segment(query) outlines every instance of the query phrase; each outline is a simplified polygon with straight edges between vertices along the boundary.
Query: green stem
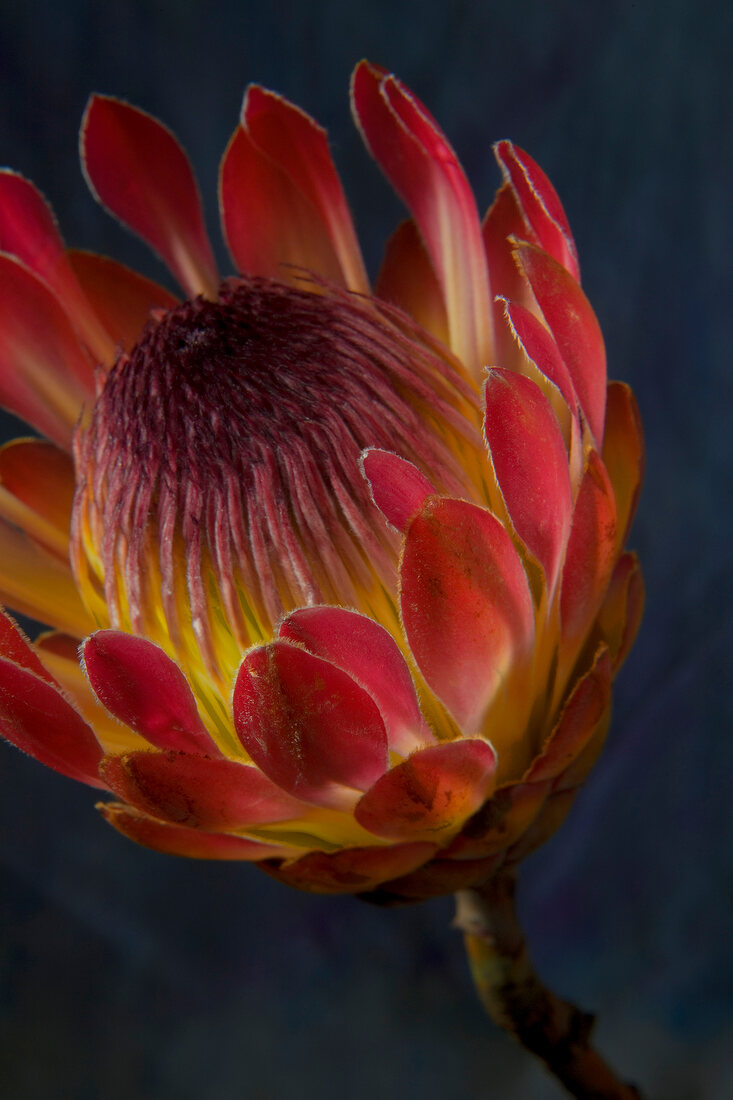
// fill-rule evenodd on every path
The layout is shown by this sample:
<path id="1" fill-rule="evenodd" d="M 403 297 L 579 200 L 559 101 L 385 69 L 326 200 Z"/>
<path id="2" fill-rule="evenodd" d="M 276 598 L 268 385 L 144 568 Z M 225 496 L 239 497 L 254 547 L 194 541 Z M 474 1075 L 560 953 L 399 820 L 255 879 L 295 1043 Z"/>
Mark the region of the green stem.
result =
<path id="1" fill-rule="evenodd" d="M 493 1021 L 511 1034 L 527 1049 L 540 1058 L 571 1095 L 581 1100 L 643 1100 L 635 1086 L 623 1083 L 590 1044 L 593 1018 L 546 989 L 535 972 L 515 910 L 516 874 L 500 872 L 482 887 L 462 891 L 457 894 L 456 927 L 463 931 L 472 976 L 483 1005 Z"/>

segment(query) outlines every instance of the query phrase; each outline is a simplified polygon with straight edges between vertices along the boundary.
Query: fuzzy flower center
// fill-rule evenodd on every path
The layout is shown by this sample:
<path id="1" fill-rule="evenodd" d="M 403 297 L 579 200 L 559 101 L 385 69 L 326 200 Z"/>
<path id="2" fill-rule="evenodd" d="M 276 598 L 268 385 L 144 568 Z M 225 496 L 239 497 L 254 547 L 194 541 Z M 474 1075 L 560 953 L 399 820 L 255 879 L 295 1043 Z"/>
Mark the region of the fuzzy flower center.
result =
<path id="1" fill-rule="evenodd" d="M 82 596 L 100 623 L 151 636 L 182 662 L 190 674 L 227 685 L 244 649 L 269 637 L 279 617 L 295 607 L 325 602 L 355 607 L 390 625 L 394 624 L 396 541 L 372 502 L 358 463 L 363 448 L 374 446 L 396 452 L 415 463 L 443 491 L 467 493 L 459 452 L 475 434 L 474 404 L 454 367 L 399 316 L 364 300 L 323 287 L 302 290 L 260 278 L 236 278 L 223 283 L 215 300 L 195 298 L 150 321 L 130 355 L 119 356 L 76 443 L 77 481 L 73 528 L 73 560 Z"/>

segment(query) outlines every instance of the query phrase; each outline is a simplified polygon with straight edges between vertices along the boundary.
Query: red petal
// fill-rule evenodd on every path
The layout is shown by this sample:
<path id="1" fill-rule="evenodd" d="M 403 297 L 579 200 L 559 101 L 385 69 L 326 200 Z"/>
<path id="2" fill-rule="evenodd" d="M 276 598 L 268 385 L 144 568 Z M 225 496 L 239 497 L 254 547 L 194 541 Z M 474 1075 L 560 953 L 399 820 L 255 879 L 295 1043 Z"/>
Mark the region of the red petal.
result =
<path id="1" fill-rule="evenodd" d="M 404 755 L 434 739 L 422 718 L 413 682 L 406 662 L 391 634 L 373 620 L 359 613 L 332 607 L 312 607 L 293 612 L 280 626 L 279 638 L 302 646 L 309 652 L 331 662 L 348 674 L 369 693 L 376 703 L 386 727 L 390 748 Z"/>
<path id="2" fill-rule="evenodd" d="M 84 641 L 82 648 L 82 658 L 87 677 L 98 699 L 114 716 L 140 734 L 151 744 L 161 749 L 220 755 L 199 717 L 194 697 L 184 673 L 158 646 L 146 639 L 114 630 L 99 630 Z"/>
<path id="3" fill-rule="evenodd" d="M 309 115 L 280 96 L 254 84 L 248 88 L 242 111 L 242 123 L 257 149 L 276 165 L 311 203 L 321 225 L 321 231 L 327 236 L 339 261 L 344 285 L 351 290 L 367 293 L 369 286 L 352 220 L 338 174 L 332 160 L 325 131 Z"/>
<path id="4" fill-rule="evenodd" d="M 337 284 L 343 284 L 341 267 L 331 241 L 326 233 L 315 209 L 293 181 L 257 149 L 247 132 L 238 126 L 228 146 L 221 164 L 219 190 L 224 234 L 233 259 L 240 271 L 281 280 L 298 282 L 306 271 L 312 271 Z"/>
<path id="5" fill-rule="evenodd" d="M 545 173 L 528 154 L 508 141 L 501 141 L 493 148 L 505 178 L 513 189 L 523 216 L 541 247 L 567 269 L 578 282 L 580 278 L 576 246 L 564 211 L 557 194 Z"/>
<path id="6" fill-rule="evenodd" d="M 518 344 L 538 369 L 559 391 L 571 412 L 575 415 L 577 408 L 577 398 L 571 377 L 552 335 L 545 326 L 529 309 L 517 302 L 507 301 L 503 303 L 507 318 Z"/>
<path id="7" fill-rule="evenodd" d="M 560 604 L 563 637 L 573 641 L 577 640 L 585 633 L 601 602 L 614 565 L 616 526 L 616 514 L 613 490 L 603 463 L 595 451 L 590 451 L 576 503 L 563 572 Z"/>
<path id="8" fill-rule="evenodd" d="M 0 512 L 9 520 L 22 528 L 48 549 L 62 555 L 67 562 L 70 519 L 75 484 L 73 464 L 69 455 L 48 441 L 35 439 L 17 439 L 0 448 Z"/>
<path id="9" fill-rule="evenodd" d="M 283 790 L 307 801 L 340 808 L 354 800 L 341 787 L 367 789 L 387 767 L 387 738 L 383 720 L 374 701 L 352 678 L 335 665 L 285 642 L 278 642 L 252 650 L 245 658 L 238 673 L 233 696 L 234 725 L 243 745 L 256 764 Z"/>
<path id="10" fill-rule="evenodd" d="M 154 309 L 169 310 L 177 304 L 177 300 L 169 291 L 114 260 L 89 252 L 69 250 L 66 255 L 95 313 L 116 347 L 130 352 L 139 339 L 143 328 L 150 318 L 150 312 Z"/>
<path id="11" fill-rule="evenodd" d="M 284 883 L 299 889 L 316 893 L 364 893 L 393 878 L 404 875 L 426 862 L 436 850 L 435 844 L 418 842 L 385 847 L 352 848 L 332 853 L 312 852 L 293 863 L 278 867 L 267 865 L 263 869 Z"/>
<path id="12" fill-rule="evenodd" d="M 544 568 L 549 591 L 553 592 L 570 530 L 572 502 L 567 452 L 557 419 L 548 400 L 534 382 L 523 376 L 501 369 L 493 369 L 488 374 L 485 392 L 486 407 L 485 431 L 492 462 L 505 503 L 516 532 Z"/>
<path id="13" fill-rule="evenodd" d="M 202 829 L 242 829 L 248 826 L 277 822 L 303 816 L 310 808 L 285 794 L 255 767 L 228 760 L 184 753 L 142 751 L 119 756 L 107 756 L 100 766 L 100 775 L 117 795 L 143 812 L 179 824 Z"/>
<path id="14" fill-rule="evenodd" d="M 83 403 L 93 397 L 93 367 L 81 347 L 65 312 L 48 287 L 21 263 L 10 256 L 0 255 L 0 403 L 67 449 Z"/>
<path id="15" fill-rule="evenodd" d="M 0 609 L 0 657 L 32 672 L 50 684 L 54 683 L 53 678 L 43 666 L 28 640 L 14 621 Z"/>
<path id="16" fill-rule="evenodd" d="M 410 219 L 403 222 L 388 240 L 383 261 L 377 279 L 374 291 L 375 295 L 397 306 L 412 316 L 418 324 L 447 345 L 449 339 L 447 318 L 441 287 L 414 222 Z"/>
<path id="17" fill-rule="evenodd" d="M 3 657 L 0 660 L 0 734 L 23 751 L 62 774 L 96 787 L 103 787 L 97 776 L 97 767 L 102 755 L 102 750 L 91 729 L 48 680 L 47 674 L 42 678 L 29 669 Z"/>
<path id="18" fill-rule="evenodd" d="M 528 298 L 528 285 L 519 272 L 514 256 L 512 239 L 525 237 L 526 229 L 513 189 L 506 183 L 500 187 L 482 223 L 482 238 L 486 257 L 493 300 L 492 304 L 497 352 L 497 361 L 505 365 L 511 365 L 514 352 L 514 341 L 508 331 L 503 311 L 503 302 L 496 297 L 518 301 L 523 301 Z"/>
<path id="19" fill-rule="evenodd" d="M 157 821 L 128 807 L 113 803 L 99 803 L 97 807 L 108 822 L 122 834 L 144 846 L 166 854 L 198 859 L 258 861 L 275 858 L 291 857 L 297 850 L 285 845 L 274 845 L 231 835 L 212 833 Z"/>
<path id="20" fill-rule="evenodd" d="M 436 490 L 429 480 L 410 462 L 392 453 L 376 448 L 369 448 L 362 453 L 361 460 L 363 472 L 369 482 L 372 498 L 389 523 L 398 530 L 404 531 L 410 521 L 422 508 L 428 496 L 435 495 Z"/>
<path id="21" fill-rule="evenodd" d="M 606 714 L 611 701 L 611 663 L 608 651 L 604 644 L 596 653 L 591 667 L 574 686 L 564 706 L 561 714 L 541 753 L 534 762 L 524 778 L 529 783 L 555 778 L 577 758 Z"/>
<path id="22" fill-rule="evenodd" d="M 606 393 L 606 358 L 601 331 L 591 306 L 579 285 L 566 270 L 546 253 L 531 245 L 520 242 L 517 246 L 517 254 L 520 265 L 529 282 L 543 316 L 555 340 L 573 381 L 574 388 L 595 440 L 599 442 L 603 439 Z"/>
<path id="23" fill-rule="evenodd" d="M 618 515 L 617 540 L 618 549 L 623 546 L 629 533 L 639 499 L 645 464 L 644 444 L 640 414 L 634 395 L 629 386 L 620 382 L 611 382 L 608 387 L 608 399 L 603 447 L 603 460 L 613 486 Z"/>
<path id="24" fill-rule="evenodd" d="M 432 498 L 408 529 L 401 570 L 401 602 L 403 621 L 412 652 L 430 687 L 450 709 L 467 734 L 480 729 L 485 711 L 515 662 L 528 652 L 534 636 L 534 619 L 532 599 L 524 569 L 507 532 L 492 514 L 474 505 L 459 500 Z"/>
<path id="25" fill-rule="evenodd" d="M 615 672 L 624 661 L 632 645 L 641 622 L 644 605 L 644 585 L 638 558 L 634 553 L 624 553 L 616 564 L 607 592 L 598 616 L 599 628 L 608 644 Z"/>
<path id="26" fill-rule="evenodd" d="M 484 803 L 493 790 L 495 780 L 496 756 L 489 743 L 479 740 L 459 740 L 429 747 L 416 752 L 405 761 L 385 773 L 364 795 L 355 809 L 356 821 L 376 835 L 392 839 L 436 839 L 455 830 Z"/>
<path id="27" fill-rule="evenodd" d="M 68 262 L 63 241 L 60 235 L 51 209 L 34 185 L 15 172 L 0 170 L 0 249 L 16 257 L 48 285 L 62 305 L 97 361 L 106 362 L 110 360 L 112 352 L 109 339 L 92 312 Z"/>
<path id="28" fill-rule="evenodd" d="M 161 256 L 187 293 L 192 296 L 201 293 L 215 295 L 218 284 L 218 275 L 206 232 L 199 193 L 188 158 L 172 132 L 152 116 L 117 99 L 95 95 L 89 100 L 82 123 L 80 138 L 82 160 L 91 191 L 108 210 L 141 237 Z"/>
<path id="29" fill-rule="evenodd" d="M 352 80 L 352 110 L 366 144 L 395 189 L 409 207 L 423 239 L 443 292 L 452 349 L 475 372 L 491 360 L 491 309 L 486 261 L 477 209 L 471 189 L 455 154 L 433 118 L 416 97 L 393 76 L 363 61 L 355 69 Z"/>

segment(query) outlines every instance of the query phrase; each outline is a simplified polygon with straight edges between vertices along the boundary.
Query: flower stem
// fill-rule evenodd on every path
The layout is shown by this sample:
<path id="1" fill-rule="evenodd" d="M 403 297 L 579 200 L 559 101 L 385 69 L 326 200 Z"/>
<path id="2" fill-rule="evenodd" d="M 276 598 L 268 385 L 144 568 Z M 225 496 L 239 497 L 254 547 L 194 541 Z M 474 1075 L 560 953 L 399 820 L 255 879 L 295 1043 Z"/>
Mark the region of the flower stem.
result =
<path id="1" fill-rule="evenodd" d="M 516 873 L 499 873 L 481 887 L 460 891 L 457 895 L 456 927 L 463 931 L 472 976 L 482 1003 L 493 1021 L 511 1034 L 527 1049 L 541 1059 L 572 1096 L 582 1100 L 643 1100 L 635 1086 L 623 1083 L 590 1044 L 593 1018 L 546 989 L 535 972 L 515 909 Z"/>

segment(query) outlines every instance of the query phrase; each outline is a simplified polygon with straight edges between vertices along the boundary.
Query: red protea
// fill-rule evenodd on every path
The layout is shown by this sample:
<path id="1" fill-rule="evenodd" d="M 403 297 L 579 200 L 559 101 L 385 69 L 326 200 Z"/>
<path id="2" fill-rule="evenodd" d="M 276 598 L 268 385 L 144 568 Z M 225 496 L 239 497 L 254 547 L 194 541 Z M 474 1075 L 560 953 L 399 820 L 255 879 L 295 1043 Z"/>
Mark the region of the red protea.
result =
<path id="1" fill-rule="evenodd" d="M 285 882 L 313 891 L 365 893 L 376 899 L 419 898 L 479 885 L 526 854 L 557 828 L 599 752 L 608 726 L 612 678 L 634 639 L 644 597 L 637 560 L 624 547 L 640 487 L 643 457 L 638 413 L 628 386 L 607 382 L 599 324 L 580 286 L 575 246 L 558 197 L 534 160 L 507 141 L 495 147 L 505 180 L 482 224 L 457 157 L 429 113 L 395 77 L 364 62 L 354 72 L 351 103 L 365 142 L 413 215 L 393 235 L 372 293 L 324 132 L 304 113 L 271 92 L 251 87 L 220 171 L 220 204 L 225 235 L 240 276 L 218 281 L 191 169 L 174 136 L 153 118 L 115 99 L 92 98 L 81 129 L 84 170 L 96 196 L 164 258 L 188 297 L 183 301 L 111 260 L 65 249 L 46 203 L 29 182 L 6 171 L 0 181 L 0 402 L 49 438 L 16 440 L 0 451 L 0 599 L 56 628 L 30 645 L 9 617 L 0 619 L 0 728 L 7 739 L 58 771 L 118 796 L 99 809 L 118 830 L 146 845 L 173 854 L 254 861 Z"/>

